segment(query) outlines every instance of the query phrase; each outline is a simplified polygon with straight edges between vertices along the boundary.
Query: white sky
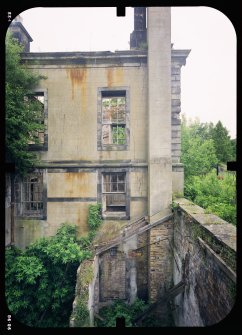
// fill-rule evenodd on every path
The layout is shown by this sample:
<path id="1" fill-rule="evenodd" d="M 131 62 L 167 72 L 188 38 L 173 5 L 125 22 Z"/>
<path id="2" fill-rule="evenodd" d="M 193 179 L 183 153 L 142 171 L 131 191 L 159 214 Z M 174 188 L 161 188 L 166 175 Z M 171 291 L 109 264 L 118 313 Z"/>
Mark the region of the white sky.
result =
<path id="1" fill-rule="evenodd" d="M 232 24 L 228 18 L 218 10 L 208 7 L 172 7 L 171 12 L 172 43 L 174 49 L 191 49 L 186 66 L 182 68 L 182 90 L 181 94 L 182 104 L 182 112 L 189 118 L 198 117 L 201 122 L 211 122 L 216 123 L 219 119 L 229 131 L 231 138 L 236 138 L 236 35 Z M 65 51 L 106 51 L 125 50 L 129 49 L 129 40 L 130 34 L 133 30 L 133 8 L 126 8 L 126 17 L 116 17 L 116 7 L 84 8 L 39 8 L 28 9 L 21 14 L 24 26 L 34 40 L 31 44 L 31 52 Z"/>

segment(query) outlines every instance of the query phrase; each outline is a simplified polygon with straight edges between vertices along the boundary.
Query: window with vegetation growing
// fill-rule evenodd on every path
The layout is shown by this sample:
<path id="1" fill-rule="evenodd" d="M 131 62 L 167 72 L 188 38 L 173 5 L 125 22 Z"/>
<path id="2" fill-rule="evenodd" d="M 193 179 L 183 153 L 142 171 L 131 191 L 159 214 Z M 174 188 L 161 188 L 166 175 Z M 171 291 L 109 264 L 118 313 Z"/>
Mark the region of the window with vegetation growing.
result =
<path id="1" fill-rule="evenodd" d="M 121 144 L 121 145 L 126 143 L 126 137 L 125 128 L 126 124 L 125 109 L 125 96 L 114 96 L 112 97 L 103 97 L 102 100 L 102 143 L 105 144 Z"/>
<path id="2" fill-rule="evenodd" d="M 98 98 L 98 150 L 127 150 L 129 143 L 129 94 L 127 88 L 123 88 L 111 90 L 105 88 L 99 89 Z"/>

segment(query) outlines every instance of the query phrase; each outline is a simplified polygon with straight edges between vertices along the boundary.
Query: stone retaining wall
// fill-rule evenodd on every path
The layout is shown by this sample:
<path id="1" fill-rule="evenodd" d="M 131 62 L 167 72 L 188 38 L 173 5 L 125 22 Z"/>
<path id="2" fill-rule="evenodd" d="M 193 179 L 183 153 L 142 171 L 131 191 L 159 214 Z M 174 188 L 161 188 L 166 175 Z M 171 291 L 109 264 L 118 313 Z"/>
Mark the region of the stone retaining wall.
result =
<path id="1" fill-rule="evenodd" d="M 230 312 L 233 307 L 235 299 L 236 285 L 236 228 L 232 225 L 212 214 L 206 214 L 202 208 L 185 199 L 176 199 L 174 211 L 174 266 L 173 279 L 175 285 L 182 280 L 185 282 L 185 291 L 177 296 L 174 300 L 174 317 L 176 326 L 207 326 L 215 324 L 224 319 Z"/>

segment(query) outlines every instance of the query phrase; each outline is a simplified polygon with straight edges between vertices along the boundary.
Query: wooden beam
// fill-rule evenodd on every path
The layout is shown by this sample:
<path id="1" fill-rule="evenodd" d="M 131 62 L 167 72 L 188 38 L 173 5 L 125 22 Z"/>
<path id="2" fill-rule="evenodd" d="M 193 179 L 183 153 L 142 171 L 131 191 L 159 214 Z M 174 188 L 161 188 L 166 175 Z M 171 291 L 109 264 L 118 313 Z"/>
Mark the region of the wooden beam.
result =
<path id="1" fill-rule="evenodd" d="M 128 235 L 121 237 L 116 238 L 118 239 L 113 240 L 110 244 L 103 247 L 98 250 L 96 250 L 96 255 L 97 255 L 111 248 L 116 246 L 122 242 L 124 242 L 129 239 L 133 237 L 135 235 L 139 235 L 152 228 L 160 224 L 165 222 L 171 218 L 174 215 L 170 214 L 155 222 L 147 225 Z M 132 223 L 135 224 L 136 222 Z"/>

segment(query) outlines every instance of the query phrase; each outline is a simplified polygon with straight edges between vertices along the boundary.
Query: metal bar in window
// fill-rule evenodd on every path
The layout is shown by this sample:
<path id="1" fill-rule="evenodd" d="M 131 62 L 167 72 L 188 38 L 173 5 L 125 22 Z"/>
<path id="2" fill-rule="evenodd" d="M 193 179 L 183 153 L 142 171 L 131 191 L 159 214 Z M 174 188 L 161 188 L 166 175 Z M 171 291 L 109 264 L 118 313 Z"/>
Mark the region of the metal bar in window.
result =
<path id="1" fill-rule="evenodd" d="M 124 194 L 127 193 L 122 191 L 112 192 L 105 192 L 105 191 L 101 193 L 106 194 Z"/>

